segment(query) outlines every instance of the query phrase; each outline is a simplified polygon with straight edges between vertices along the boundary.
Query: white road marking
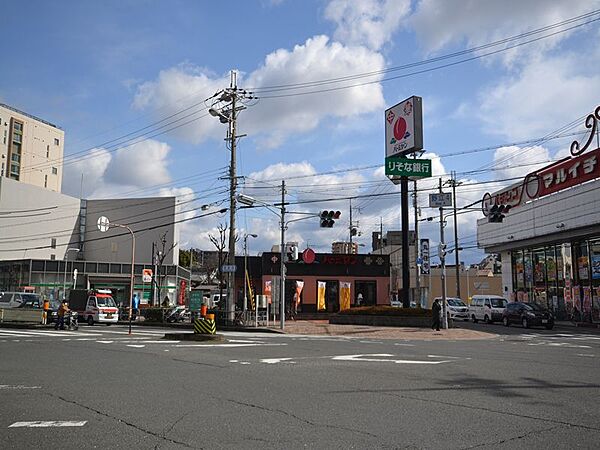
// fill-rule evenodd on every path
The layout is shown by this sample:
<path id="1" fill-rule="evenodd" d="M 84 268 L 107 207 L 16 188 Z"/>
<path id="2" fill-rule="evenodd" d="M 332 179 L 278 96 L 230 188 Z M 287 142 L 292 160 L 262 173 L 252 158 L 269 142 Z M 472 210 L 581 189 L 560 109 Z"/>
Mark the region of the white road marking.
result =
<path id="1" fill-rule="evenodd" d="M 0 390 L 15 390 L 34 389 L 39 389 L 42 387 L 40 386 L 34 386 L 16 385 L 0 385 Z"/>
<path id="2" fill-rule="evenodd" d="M 577 356 L 586 357 L 595 357 L 595 355 L 593 354 L 577 354 Z"/>
<path id="3" fill-rule="evenodd" d="M 358 355 L 346 355 L 336 356 L 332 358 L 333 360 L 344 361 L 374 362 L 392 362 L 396 364 L 410 364 L 431 365 L 435 365 L 450 362 L 452 361 L 431 361 L 409 360 L 396 360 L 392 359 L 370 358 L 373 357 L 391 357 L 395 355 L 389 354 L 360 354 Z"/>
<path id="4" fill-rule="evenodd" d="M 129 344 L 126 346 L 136 348 L 143 348 L 146 346 L 144 345 L 139 345 Z"/>
<path id="5" fill-rule="evenodd" d="M 235 343 L 261 343 L 264 341 L 258 340 L 247 340 L 231 339 L 227 339 L 228 342 Z"/>
<path id="6" fill-rule="evenodd" d="M 111 340 L 97 340 L 96 342 L 105 344 L 109 344 L 115 342 Z"/>
<path id="7" fill-rule="evenodd" d="M 453 359 L 471 359 L 469 358 L 465 358 L 450 356 L 432 355 L 427 355 L 427 357 L 432 358 L 436 358 Z"/>
<path id="8" fill-rule="evenodd" d="M 174 347 L 241 347 L 262 346 L 285 346 L 289 344 L 285 343 L 274 343 L 272 344 L 179 344 Z"/>
<path id="9" fill-rule="evenodd" d="M 292 360 L 292 358 L 269 358 L 267 359 L 261 359 L 260 361 L 261 363 L 272 364 L 276 364 L 278 363 Z"/>
<path id="10" fill-rule="evenodd" d="M 100 330 L 102 331 L 95 330 L 81 329 L 81 332 L 86 333 L 91 333 L 96 332 L 104 334 L 108 333 L 109 334 L 129 334 L 127 330 L 120 331 L 112 330 Z M 162 336 L 166 333 L 158 331 L 141 331 L 136 329 L 132 331 L 132 335 L 149 335 Z"/>
<path id="11" fill-rule="evenodd" d="M 88 421 L 30 421 L 26 422 L 16 422 L 9 426 L 9 428 L 26 427 L 32 428 L 43 427 L 80 427 L 85 425 Z"/>
<path id="12" fill-rule="evenodd" d="M 414 347 L 415 345 L 416 344 L 402 343 L 396 343 L 393 345 L 400 346 L 405 346 Z"/>
<path id="13" fill-rule="evenodd" d="M 243 361 L 239 363 L 242 365 L 249 365 L 252 363 Z"/>

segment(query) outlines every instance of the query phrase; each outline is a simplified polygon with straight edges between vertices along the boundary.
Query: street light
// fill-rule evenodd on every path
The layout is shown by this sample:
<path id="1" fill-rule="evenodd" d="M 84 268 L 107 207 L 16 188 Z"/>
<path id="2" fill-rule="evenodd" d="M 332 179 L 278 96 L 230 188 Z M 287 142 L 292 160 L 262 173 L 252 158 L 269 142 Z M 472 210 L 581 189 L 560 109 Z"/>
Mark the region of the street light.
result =
<path id="1" fill-rule="evenodd" d="M 66 298 L 66 274 L 67 270 L 68 254 L 69 251 L 74 251 L 78 252 L 81 250 L 78 248 L 67 248 L 64 258 L 65 260 L 64 278 L 63 281 L 63 300 L 67 299 Z"/>
<path id="2" fill-rule="evenodd" d="M 129 313 L 128 317 L 129 323 L 129 335 L 133 334 L 132 333 L 132 302 L 134 286 L 134 272 L 135 250 L 135 234 L 129 226 L 116 223 L 111 223 L 107 217 L 101 216 L 97 222 L 97 226 L 100 232 L 106 232 L 111 227 L 125 228 L 130 232 L 132 239 L 131 265 L 130 276 L 130 284 L 129 307 Z"/>
<path id="3" fill-rule="evenodd" d="M 282 180 L 282 196 L 281 209 L 277 213 L 273 206 L 249 196 L 242 194 L 237 195 L 237 199 L 240 203 L 250 207 L 257 203 L 265 207 L 274 214 L 278 215 L 280 219 L 281 231 L 280 254 L 280 316 L 280 329 L 284 330 L 285 324 L 285 254 L 285 231 L 286 227 L 285 222 L 285 203 L 284 199 L 285 193 L 285 181 Z"/>
<path id="4" fill-rule="evenodd" d="M 256 234 L 245 234 L 244 237 L 244 292 L 244 302 L 243 307 L 244 313 L 247 309 L 247 279 L 248 281 L 247 272 L 247 241 L 248 237 L 256 238 L 259 236 Z"/>

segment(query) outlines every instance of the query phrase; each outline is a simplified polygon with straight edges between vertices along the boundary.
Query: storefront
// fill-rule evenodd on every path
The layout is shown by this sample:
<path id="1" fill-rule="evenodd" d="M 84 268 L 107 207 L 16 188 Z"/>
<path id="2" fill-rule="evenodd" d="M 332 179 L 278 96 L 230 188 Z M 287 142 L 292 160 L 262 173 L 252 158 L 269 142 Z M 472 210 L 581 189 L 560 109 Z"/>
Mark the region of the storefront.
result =
<path id="1" fill-rule="evenodd" d="M 389 304 L 389 255 L 332 254 L 313 253 L 310 258 L 303 259 L 302 254 L 297 261 L 287 261 L 286 266 L 285 299 L 287 305 L 296 304 L 298 313 L 331 313 L 357 306 Z M 256 294 L 264 294 L 275 298 L 279 298 L 280 253 L 264 253 L 259 257 L 249 257 L 247 261 L 249 278 Z M 240 271 L 236 283 L 239 292 L 243 282 Z M 277 301 L 273 306 L 277 308 Z"/>
<path id="2" fill-rule="evenodd" d="M 73 261 L 43 260 L 37 259 L 24 259 L 26 260 L 0 261 L 0 291 L 21 291 L 28 288 L 50 300 L 64 298 L 72 287 L 88 289 L 97 288 L 110 289 L 118 304 L 128 304 L 130 288 L 130 277 L 131 265 L 127 263 L 115 263 L 77 260 Z M 163 272 L 160 277 L 161 293 L 161 303 L 166 296 L 171 304 L 178 303 L 183 286 L 183 291 L 189 276 L 189 271 L 183 267 L 171 265 L 163 265 Z M 148 303 L 152 289 L 150 283 L 145 281 L 143 274 L 144 269 L 152 269 L 152 265 L 134 264 L 134 291 L 144 303 Z"/>
<path id="3" fill-rule="evenodd" d="M 478 245 L 487 252 L 499 254 L 502 262 L 503 291 L 507 299 L 514 301 L 535 302 L 543 305 L 553 311 L 558 319 L 600 323 L 600 148 L 589 150 L 585 146 L 573 145 L 572 149 L 583 149 L 573 155 L 528 175 L 520 182 L 500 191 L 484 195 L 483 208 L 488 217 L 478 221 Z M 489 213 L 493 205 L 511 205 L 501 222 L 489 221 Z M 596 111 L 595 120 L 600 120 L 599 107 Z"/>

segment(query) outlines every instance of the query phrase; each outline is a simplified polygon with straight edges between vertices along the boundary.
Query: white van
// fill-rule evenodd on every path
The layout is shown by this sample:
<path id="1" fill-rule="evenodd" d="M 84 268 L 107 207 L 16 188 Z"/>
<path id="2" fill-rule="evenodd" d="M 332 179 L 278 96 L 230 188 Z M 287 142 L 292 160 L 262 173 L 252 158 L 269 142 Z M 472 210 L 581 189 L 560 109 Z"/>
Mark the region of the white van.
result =
<path id="1" fill-rule="evenodd" d="M 487 323 L 491 323 L 502 320 L 503 313 L 508 301 L 501 296 L 495 295 L 474 295 L 471 300 L 469 307 L 469 314 L 473 322 L 475 323 L 481 320 Z"/>

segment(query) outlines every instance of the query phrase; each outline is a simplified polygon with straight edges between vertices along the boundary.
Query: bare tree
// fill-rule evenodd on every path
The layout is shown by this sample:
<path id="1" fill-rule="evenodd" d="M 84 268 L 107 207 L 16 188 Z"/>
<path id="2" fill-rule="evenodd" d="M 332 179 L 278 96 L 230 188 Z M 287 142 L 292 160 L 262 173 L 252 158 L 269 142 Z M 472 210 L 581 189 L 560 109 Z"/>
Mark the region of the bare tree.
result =
<path id="1" fill-rule="evenodd" d="M 219 283 L 220 296 L 219 300 L 222 298 L 223 287 L 224 288 L 222 267 L 225 262 L 227 255 L 225 251 L 224 251 L 227 246 L 227 238 L 226 238 L 228 226 L 226 225 L 220 224 L 217 228 L 219 234 L 218 238 L 210 234 L 208 236 L 210 240 L 213 244 L 217 250 L 218 254 L 218 266 L 217 270 Z M 223 302 L 219 301 L 220 307 Z"/>

